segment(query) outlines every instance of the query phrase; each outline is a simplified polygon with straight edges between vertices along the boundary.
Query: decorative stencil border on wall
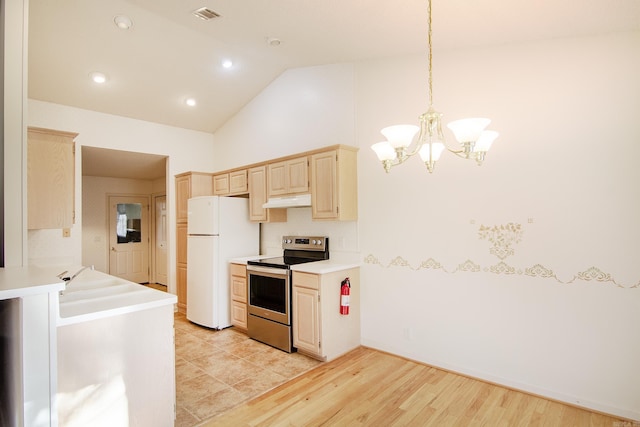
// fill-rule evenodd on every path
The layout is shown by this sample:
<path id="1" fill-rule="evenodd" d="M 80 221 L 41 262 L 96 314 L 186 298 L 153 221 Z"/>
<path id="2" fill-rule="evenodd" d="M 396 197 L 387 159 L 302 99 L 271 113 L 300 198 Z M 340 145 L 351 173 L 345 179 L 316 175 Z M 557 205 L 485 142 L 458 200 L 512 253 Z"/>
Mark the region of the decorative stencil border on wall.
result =
<path id="1" fill-rule="evenodd" d="M 537 278 L 552 279 L 562 284 L 569 284 L 578 281 L 592 281 L 613 284 L 618 287 L 626 289 L 640 288 L 640 280 L 635 284 L 623 284 L 618 282 L 609 274 L 594 266 L 574 274 L 570 280 L 563 281 L 557 277 L 553 270 L 542 265 L 538 264 L 522 269 L 514 267 L 505 262 L 506 258 L 515 254 L 514 246 L 522 240 L 523 232 L 521 224 L 513 223 L 490 226 L 480 225 L 478 233 L 479 239 L 488 241 L 491 245 L 489 252 L 500 260 L 496 265 L 483 267 L 469 259 L 459 264 L 452 270 L 447 269 L 439 262 L 433 258 L 429 258 L 414 267 L 406 260 L 400 256 L 395 257 L 385 266 L 374 255 L 370 254 L 364 258 L 364 263 L 378 265 L 385 268 L 393 266 L 410 268 L 415 271 L 425 269 L 440 270 L 446 273 L 453 274 L 461 271 L 475 273 L 482 272 L 503 275 L 523 275 Z"/>

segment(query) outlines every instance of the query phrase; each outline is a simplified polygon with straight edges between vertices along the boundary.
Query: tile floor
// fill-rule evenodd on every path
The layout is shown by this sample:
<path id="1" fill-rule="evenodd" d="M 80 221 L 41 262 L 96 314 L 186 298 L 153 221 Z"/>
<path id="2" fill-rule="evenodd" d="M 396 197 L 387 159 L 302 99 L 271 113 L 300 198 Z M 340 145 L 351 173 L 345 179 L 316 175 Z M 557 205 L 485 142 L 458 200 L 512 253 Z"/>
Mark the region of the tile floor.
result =
<path id="1" fill-rule="evenodd" d="M 176 427 L 186 427 L 195 426 L 243 402 L 253 398 L 305 372 L 321 363 L 298 353 L 289 354 L 253 340 L 246 335 L 232 328 L 217 331 L 198 326 L 188 321 L 183 314 L 175 313 L 176 384 L 176 396 L 177 410 Z"/>

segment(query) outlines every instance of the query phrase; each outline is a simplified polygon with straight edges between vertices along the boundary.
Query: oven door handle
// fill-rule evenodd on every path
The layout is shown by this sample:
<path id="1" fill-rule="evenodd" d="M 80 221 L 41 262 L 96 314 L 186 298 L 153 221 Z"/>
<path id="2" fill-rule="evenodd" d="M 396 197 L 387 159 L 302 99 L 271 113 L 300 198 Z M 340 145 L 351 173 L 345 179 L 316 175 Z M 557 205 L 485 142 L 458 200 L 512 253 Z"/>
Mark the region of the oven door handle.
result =
<path id="1" fill-rule="evenodd" d="M 247 265 L 247 273 L 263 273 L 275 275 L 281 277 L 288 277 L 289 273 L 289 269 L 284 269 L 268 267 L 252 265 Z"/>

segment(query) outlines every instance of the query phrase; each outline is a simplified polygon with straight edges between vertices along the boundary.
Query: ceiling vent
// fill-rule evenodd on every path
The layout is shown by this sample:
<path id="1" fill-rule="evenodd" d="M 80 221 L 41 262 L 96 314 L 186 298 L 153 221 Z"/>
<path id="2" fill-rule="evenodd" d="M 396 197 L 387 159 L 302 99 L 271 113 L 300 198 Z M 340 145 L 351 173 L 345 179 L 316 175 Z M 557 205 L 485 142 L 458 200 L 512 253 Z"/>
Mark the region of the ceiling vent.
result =
<path id="1" fill-rule="evenodd" d="M 206 21 L 214 19 L 219 17 L 221 16 L 212 10 L 205 7 L 203 7 L 193 11 L 194 15 L 201 19 Z"/>

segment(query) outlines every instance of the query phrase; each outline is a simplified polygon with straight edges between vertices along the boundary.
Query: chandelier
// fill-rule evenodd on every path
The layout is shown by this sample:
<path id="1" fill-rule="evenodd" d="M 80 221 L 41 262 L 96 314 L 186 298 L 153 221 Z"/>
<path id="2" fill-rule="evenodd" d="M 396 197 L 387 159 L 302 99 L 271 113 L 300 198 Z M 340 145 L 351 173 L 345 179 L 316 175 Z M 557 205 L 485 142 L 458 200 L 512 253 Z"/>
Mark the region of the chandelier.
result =
<path id="1" fill-rule="evenodd" d="M 431 0 L 428 0 L 428 83 L 429 109 L 419 117 L 420 126 L 410 125 L 397 125 L 386 127 L 380 131 L 387 140 L 374 144 L 372 148 L 388 174 L 392 166 L 400 164 L 415 154 L 419 154 L 431 174 L 444 149 L 462 158 L 475 160 L 477 164 L 481 165 L 494 140 L 498 137 L 498 132 L 485 130 L 491 119 L 481 118 L 471 118 L 458 120 L 448 123 L 447 127 L 452 131 L 456 139 L 461 144 L 461 149 L 453 150 L 446 147 L 441 122 L 442 113 L 437 112 L 433 107 L 432 66 L 432 25 Z M 414 137 L 419 130 L 420 132 L 415 142 Z"/>

